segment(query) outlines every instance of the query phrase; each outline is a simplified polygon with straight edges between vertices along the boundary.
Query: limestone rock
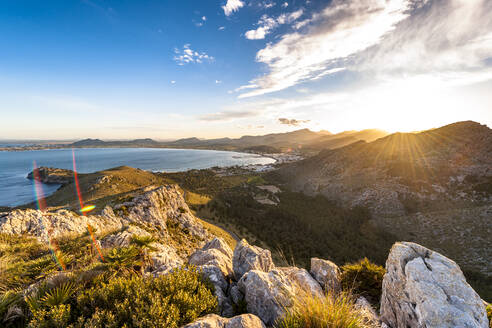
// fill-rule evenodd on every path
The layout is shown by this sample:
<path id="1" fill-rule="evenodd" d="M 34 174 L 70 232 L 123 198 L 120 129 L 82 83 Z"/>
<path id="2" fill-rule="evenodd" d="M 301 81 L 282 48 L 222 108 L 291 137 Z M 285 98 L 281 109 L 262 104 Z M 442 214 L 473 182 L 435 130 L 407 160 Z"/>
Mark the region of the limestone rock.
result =
<path id="1" fill-rule="evenodd" d="M 187 325 L 182 328 L 265 328 L 265 326 L 261 320 L 257 317 L 251 314 L 243 314 L 229 319 L 221 317 L 215 314 L 210 314 L 201 318 L 200 318 L 194 322 Z"/>
<path id="2" fill-rule="evenodd" d="M 234 282 L 230 284 L 229 293 L 231 299 L 234 304 L 238 305 L 239 303 L 240 302 L 244 300 L 244 294 L 241 292 L 237 283 Z"/>
<path id="3" fill-rule="evenodd" d="M 379 317 L 374 309 L 365 297 L 361 296 L 356 300 L 355 305 L 355 307 L 361 312 L 362 312 L 364 316 L 370 324 L 374 325 L 378 325 L 379 323 Z"/>
<path id="4" fill-rule="evenodd" d="M 233 272 L 232 269 L 232 251 L 224 240 L 217 237 L 207 243 L 202 249 L 197 251 L 190 256 L 189 263 L 193 265 L 199 266 L 206 265 L 212 265 L 216 266 L 221 269 L 222 272 L 225 277 L 232 277 Z"/>
<path id="5" fill-rule="evenodd" d="M 102 232 L 120 229 L 124 226 L 125 220 L 119 217 L 110 217 L 94 215 L 86 216 L 81 216 L 73 212 L 66 210 L 59 210 L 55 212 L 44 212 L 37 210 L 28 209 L 24 210 L 13 210 L 0 219 L 0 232 L 10 234 L 28 234 L 37 237 L 41 240 L 48 241 L 48 236 L 52 238 L 56 238 L 64 236 L 73 236 L 80 235 L 86 232 L 88 223 L 98 232 Z"/>
<path id="6" fill-rule="evenodd" d="M 150 233 L 134 225 L 130 225 L 125 230 L 116 232 L 105 237 L 101 240 L 101 245 L 106 248 L 119 247 L 126 247 L 130 245 L 133 236 L 150 236 Z"/>
<path id="7" fill-rule="evenodd" d="M 393 245 L 386 263 L 386 273 L 383 280 L 383 287 L 381 303 L 381 320 L 392 328 L 423 327 L 465 327 L 488 328 L 488 322 L 484 306 L 479 296 L 466 281 L 459 267 L 456 263 L 442 255 L 417 244 L 408 242 L 402 242 Z"/>
<path id="8" fill-rule="evenodd" d="M 204 276 L 209 279 L 211 283 L 215 286 L 216 289 L 219 288 L 223 290 L 223 291 L 227 291 L 228 287 L 228 283 L 223 273 L 219 267 L 214 265 L 203 265 L 199 267 L 199 268 Z"/>
<path id="9" fill-rule="evenodd" d="M 247 310 L 261 318 L 266 325 L 273 325 L 276 319 L 283 315 L 285 309 L 292 306 L 295 293 L 295 288 L 292 283 L 281 271 L 274 269 L 267 273 L 259 270 L 251 270 L 244 274 L 238 284 L 239 288 L 244 295 L 247 303 Z"/>
<path id="10" fill-rule="evenodd" d="M 319 283 L 315 280 L 313 278 L 305 269 L 294 267 L 282 267 L 277 269 L 284 273 L 287 278 L 294 284 L 296 285 L 295 287 L 299 288 L 303 291 L 309 292 L 312 296 L 323 297 L 323 292 Z"/>
<path id="11" fill-rule="evenodd" d="M 175 248 L 169 245 L 165 245 L 158 243 L 152 243 L 151 246 L 157 249 L 151 253 L 152 264 L 154 271 L 163 273 L 175 268 L 182 266 L 185 262 L 183 260 L 178 254 Z"/>
<path id="12" fill-rule="evenodd" d="M 323 288 L 326 292 L 330 290 L 336 292 L 341 291 L 340 270 L 336 264 L 328 260 L 321 259 L 317 258 L 311 258 L 311 268 L 310 273 Z"/>
<path id="13" fill-rule="evenodd" d="M 233 265 L 234 275 L 237 281 L 247 272 L 251 270 L 258 270 L 262 271 L 267 272 L 274 268 L 273 260 L 272 260 L 270 251 L 261 248 L 256 246 L 249 245 L 247 241 L 243 239 L 236 247 L 233 254 Z"/>

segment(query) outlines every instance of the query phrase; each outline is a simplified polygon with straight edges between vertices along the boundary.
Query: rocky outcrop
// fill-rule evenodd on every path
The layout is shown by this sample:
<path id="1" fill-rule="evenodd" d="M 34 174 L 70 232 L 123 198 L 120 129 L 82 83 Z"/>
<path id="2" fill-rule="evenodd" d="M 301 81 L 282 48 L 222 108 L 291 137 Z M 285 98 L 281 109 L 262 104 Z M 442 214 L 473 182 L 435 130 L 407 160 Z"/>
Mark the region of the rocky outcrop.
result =
<path id="1" fill-rule="evenodd" d="M 481 299 L 466 281 L 459 267 L 455 262 L 436 252 L 414 243 L 404 242 L 393 245 L 386 263 L 386 273 L 383 280 L 383 287 L 381 303 L 381 320 L 392 328 L 423 327 L 465 327 L 488 328 L 488 322 L 484 306 Z"/>
<path id="2" fill-rule="evenodd" d="M 261 248 L 256 246 L 249 245 L 247 241 L 243 239 L 236 247 L 233 254 L 233 267 L 235 279 L 238 280 L 247 272 L 251 270 L 257 270 L 267 272 L 274 268 L 273 260 L 272 260 L 270 251 Z"/>
<path id="3" fill-rule="evenodd" d="M 332 291 L 336 293 L 341 291 L 340 270 L 336 264 L 328 260 L 321 259 L 317 258 L 311 258 L 311 268 L 310 273 L 323 288 L 326 291 Z"/>
<path id="4" fill-rule="evenodd" d="M 55 212 L 44 212 L 37 210 L 28 209 L 26 210 L 16 210 L 12 211 L 6 216 L 0 218 L 0 232 L 11 234 L 28 234 L 39 238 L 46 241 L 48 236 L 55 238 L 72 235 L 79 235 L 86 232 L 88 224 L 92 226 L 96 231 L 101 232 L 120 229 L 125 225 L 125 220 L 119 217 L 109 217 L 96 215 L 86 216 L 81 216 L 73 212 L 66 210 L 59 210 Z"/>
<path id="5" fill-rule="evenodd" d="M 145 230 L 139 227 L 133 225 L 129 225 L 125 230 L 116 232 L 105 237 L 101 240 L 101 245 L 106 248 L 119 247 L 128 247 L 130 244 L 134 236 L 151 236 L 151 234 Z"/>
<path id="6" fill-rule="evenodd" d="M 323 293 L 322 289 L 320 285 L 305 269 L 294 267 L 280 267 L 276 268 L 283 273 L 291 282 L 295 287 L 316 297 L 322 297 Z"/>
<path id="7" fill-rule="evenodd" d="M 214 314 L 210 314 L 197 320 L 196 321 L 185 326 L 182 328 L 265 328 L 265 326 L 262 322 L 257 316 L 250 314 L 245 314 L 233 317 L 234 318 L 224 318 Z"/>
<path id="8" fill-rule="evenodd" d="M 232 266 L 232 259 L 233 253 L 232 251 L 225 241 L 221 238 L 217 237 L 207 243 L 202 249 L 197 251 L 190 256 L 189 263 L 196 266 L 210 265 L 218 267 L 222 272 L 225 277 L 232 277 L 233 273 Z"/>
<path id="9" fill-rule="evenodd" d="M 48 184 L 67 184 L 72 181 L 74 176 L 73 171 L 69 170 L 56 168 L 46 167 L 39 167 L 34 170 L 27 175 L 27 179 L 34 180 L 34 179 L 43 183 Z"/>
<path id="10" fill-rule="evenodd" d="M 208 279 L 215 287 L 215 294 L 218 299 L 219 307 L 221 311 L 221 315 L 228 317 L 232 316 L 234 312 L 230 298 L 226 294 L 228 290 L 229 286 L 228 280 L 232 277 L 233 272 L 232 267 L 232 258 L 233 252 L 224 240 L 217 237 L 210 241 L 201 249 L 192 254 L 189 259 L 189 264 L 197 266 Z"/>
<path id="11" fill-rule="evenodd" d="M 120 211 L 122 216 L 130 222 L 136 222 L 156 228 L 164 233 L 167 231 L 167 224 L 169 220 L 180 229 L 199 239 L 204 240 L 210 236 L 203 226 L 198 222 L 189 209 L 184 199 L 181 194 L 177 185 L 167 185 L 152 189 L 136 197 L 130 202 L 125 203 L 125 207 L 126 211 Z"/>
<path id="12" fill-rule="evenodd" d="M 238 284 L 240 290 L 244 294 L 248 312 L 252 313 L 260 317 L 265 324 L 271 326 L 278 318 L 284 314 L 285 309 L 293 305 L 293 299 L 295 295 L 295 287 L 283 272 L 275 269 L 268 272 L 257 270 L 251 270 L 244 274 Z"/>

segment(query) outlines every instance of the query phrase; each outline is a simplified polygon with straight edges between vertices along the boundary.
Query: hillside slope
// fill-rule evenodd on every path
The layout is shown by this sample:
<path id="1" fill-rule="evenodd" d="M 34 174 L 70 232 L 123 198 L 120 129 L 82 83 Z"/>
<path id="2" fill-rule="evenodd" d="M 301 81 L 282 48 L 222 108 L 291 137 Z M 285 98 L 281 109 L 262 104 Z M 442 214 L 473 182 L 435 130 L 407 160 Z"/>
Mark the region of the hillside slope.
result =
<path id="1" fill-rule="evenodd" d="M 492 258 L 492 246 L 490 220 L 492 204 L 492 130 L 486 126 L 470 121 L 451 124 L 440 128 L 417 133 L 396 133 L 369 143 L 359 142 L 338 149 L 323 151 L 318 155 L 300 162 L 285 166 L 276 173 L 276 177 L 291 189 L 310 195 L 320 194 L 344 206 L 353 207 L 362 205 L 370 210 L 374 219 L 381 226 L 398 237 L 416 241 L 450 254 L 461 263 L 468 263 L 466 267 L 492 276 L 492 264 L 487 259 Z M 442 222 L 439 226 L 429 224 L 433 222 Z"/>

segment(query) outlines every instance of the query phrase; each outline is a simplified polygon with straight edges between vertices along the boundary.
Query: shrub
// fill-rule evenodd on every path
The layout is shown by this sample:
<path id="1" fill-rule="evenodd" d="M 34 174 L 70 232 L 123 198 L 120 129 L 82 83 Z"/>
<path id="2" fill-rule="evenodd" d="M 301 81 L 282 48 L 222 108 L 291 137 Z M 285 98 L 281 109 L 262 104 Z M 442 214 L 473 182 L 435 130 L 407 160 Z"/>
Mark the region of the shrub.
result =
<path id="1" fill-rule="evenodd" d="M 355 306 L 354 297 L 349 293 L 343 292 L 337 295 L 328 294 L 323 297 L 314 297 L 308 293 L 296 297 L 293 307 L 287 309 L 285 316 L 278 321 L 275 327 L 280 328 L 367 328 L 378 327 L 377 322 L 375 322 L 368 317 L 367 312 L 361 311 Z"/>
<path id="2" fill-rule="evenodd" d="M 200 273 L 193 269 L 179 269 L 170 274 L 153 279 L 140 277 L 135 275 L 128 278 L 122 277 L 116 278 L 108 283 L 103 283 L 84 291 L 77 297 L 76 304 L 78 311 L 77 325 L 87 327 L 170 327 L 179 327 L 196 319 L 200 316 L 217 311 L 217 299 L 202 281 Z"/>
<path id="3" fill-rule="evenodd" d="M 352 291 L 353 293 L 362 295 L 372 304 L 377 306 L 379 303 L 382 291 L 382 282 L 385 271 L 383 267 L 370 262 L 366 257 L 358 262 L 354 263 L 346 264 L 342 267 L 341 279 L 342 287 L 345 291 Z"/>

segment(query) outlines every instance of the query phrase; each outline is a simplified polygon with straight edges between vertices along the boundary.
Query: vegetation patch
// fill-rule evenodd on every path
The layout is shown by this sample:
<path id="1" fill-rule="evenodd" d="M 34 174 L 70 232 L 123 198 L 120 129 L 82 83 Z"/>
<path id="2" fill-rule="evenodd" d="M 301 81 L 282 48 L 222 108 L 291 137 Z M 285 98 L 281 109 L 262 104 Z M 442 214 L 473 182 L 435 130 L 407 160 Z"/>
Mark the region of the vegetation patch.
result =
<path id="1" fill-rule="evenodd" d="M 386 271 L 383 267 L 370 262 L 366 257 L 358 262 L 346 264 L 341 267 L 341 278 L 342 288 L 347 291 L 351 291 L 355 294 L 363 296 L 372 304 L 379 307 L 382 290 L 382 283 L 384 275 Z"/>
<path id="2" fill-rule="evenodd" d="M 322 297 L 316 297 L 309 294 L 299 295 L 294 301 L 294 306 L 288 309 L 285 316 L 279 320 L 275 327 L 279 328 L 371 328 L 380 327 L 366 313 L 355 306 L 354 297 L 349 293 L 343 293 L 336 295 L 332 294 L 328 294 Z"/>

